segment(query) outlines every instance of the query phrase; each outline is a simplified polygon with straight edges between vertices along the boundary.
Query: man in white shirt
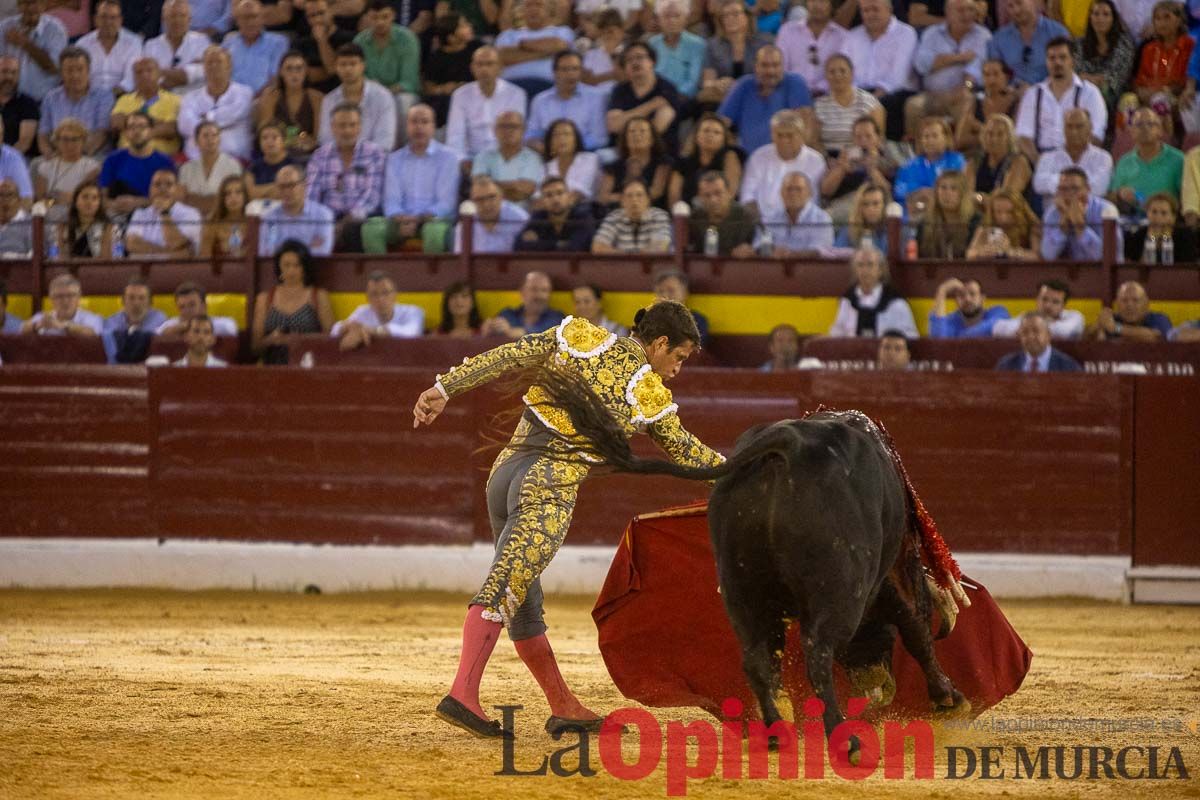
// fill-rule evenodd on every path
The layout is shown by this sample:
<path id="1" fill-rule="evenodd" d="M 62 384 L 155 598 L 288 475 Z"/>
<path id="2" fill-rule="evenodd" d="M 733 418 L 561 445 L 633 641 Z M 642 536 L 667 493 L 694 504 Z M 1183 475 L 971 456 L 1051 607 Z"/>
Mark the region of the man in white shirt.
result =
<path id="1" fill-rule="evenodd" d="M 780 29 L 775 44 L 783 53 L 785 71 L 801 75 L 810 89 L 815 93 L 828 93 L 828 86 L 825 76 L 825 65 L 829 57 L 846 51 L 846 39 L 848 32 L 831 19 L 833 10 L 831 0 L 808 0 L 806 20 L 785 22 Z"/>
<path id="2" fill-rule="evenodd" d="M 1065 308 L 1070 296 L 1070 287 L 1063 282 L 1055 279 L 1042 281 L 1039 286 L 1036 299 L 1037 306 L 1036 310 L 1048 323 L 1051 337 L 1055 339 L 1079 339 L 1084 334 L 1085 322 L 1083 314 L 1077 310 Z M 1011 338 L 1017 336 L 1023 314 L 1013 318 L 996 321 L 992 329 L 993 338 Z"/>
<path id="3" fill-rule="evenodd" d="M 358 44 L 348 43 L 338 47 L 335 56 L 334 66 L 340 85 L 325 96 L 321 106 L 321 118 L 319 122 L 318 139 L 322 145 L 334 143 L 332 112 L 345 102 L 358 106 L 361 122 L 361 137 L 378 145 L 388 154 L 395 149 L 398 122 L 396 100 L 388 89 L 377 82 L 366 78 L 366 64 L 364 50 Z"/>
<path id="4" fill-rule="evenodd" d="M 1071 108 L 1064 112 L 1063 127 L 1064 143 L 1062 147 L 1044 153 L 1038 161 L 1033 180 L 1033 188 L 1044 200 L 1046 208 L 1052 204 L 1057 189 L 1060 172 L 1068 167 L 1075 166 L 1087 173 L 1090 186 L 1109 187 L 1113 169 L 1113 161 L 1110 153 L 1092 143 L 1093 128 L 1089 112 L 1084 108 Z"/>
<path id="5" fill-rule="evenodd" d="M 424 312 L 419 306 L 396 303 L 396 289 L 392 278 L 381 269 L 368 274 L 366 292 L 368 303 L 357 307 L 346 320 L 335 323 L 330 335 L 340 338 L 339 349 L 346 351 L 370 345 L 373 337 L 415 338 L 424 335 Z"/>
<path id="6" fill-rule="evenodd" d="M 20 328 L 22 333 L 36 333 L 48 335 L 67 335 L 85 337 L 99 336 L 103 328 L 103 319 L 97 314 L 80 308 L 82 293 L 80 281 L 70 274 L 65 273 L 57 276 L 49 284 L 49 295 L 53 309 L 48 312 L 38 312 Z"/>
<path id="7" fill-rule="evenodd" d="M 179 336 L 185 334 L 191 321 L 200 317 L 205 317 L 211 320 L 213 335 L 218 336 L 238 336 L 238 328 L 236 323 L 231 317 L 211 316 L 207 312 L 206 290 L 196 282 L 187 281 L 178 285 L 174 297 L 178 315 L 168 320 L 155 332 L 160 336 Z"/>
<path id="8" fill-rule="evenodd" d="M 150 205 L 134 210 L 126 234 L 126 250 L 132 256 L 191 257 L 198 252 L 203 223 L 201 215 L 197 209 L 176 201 L 177 179 L 175 173 L 167 168 L 155 171 L 150 184 Z"/>
<path id="9" fill-rule="evenodd" d="M 834 234 L 832 220 L 829 214 L 812 202 L 813 191 L 808 176 L 798 171 L 785 174 L 781 188 L 782 205 L 761 218 L 763 229 L 755 243 L 755 250 L 763 248 L 763 231 L 770 233 L 772 248 L 771 255 L 782 257 L 812 256 L 833 246 Z"/>
<path id="10" fill-rule="evenodd" d="M 202 121 L 212 121 L 221 128 L 221 151 L 243 161 L 249 161 L 252 153 L 253 134 L 251 128 L 252 90 L 248 87 L 232 81 L 232 57 L 228 51 L 216 45 L 210 45 L 203 55 L 204 86 L 186 94 L 181 103 L 177 124 L 179 134 L 185 138 L 185 152 L 189 159 L 199 159 L 199 151 L 195 141 L 195 130 Z"/>
<path id="11" fill-rule="evenodd" d="M 496 119 L 503 111 L 516 111 L 525 115 L 527 92 L 500 77 L 500 59 L 496 49 L 486 45 L 476 50 L 472 56 L 471 69 L 475 81 L 461 86 L 452 93 L 446 127 L 446 145 L 457 152 L 462 160 L 469 161 L 482 152 L 496 146 L 494 127 Z"/>
<path id="12" fill-rule="evenodd" d="M 89 53 L 91 60 L 91 87 L 106 90 L 118 90 L 128 66 L 139 58 L 142 52 L 143 42 L 140 36 L 123 28 L 121 6 L 116 0 L 101 0 L 95 7 L 94 17 L 96 29 L 81 37 L 75 45 Z"/>
<path id="13" fill-rule="evenodd" d="M 968 96 L 964 90 L 968 83 L 983 85 L 982 69 L 991 35 L 985 27 L 976 23 L 976 9 L 972 0 L 948 0 L 945 5 L 946 17 L 945 22 L 926 28 L 921 36 L 919 45 L 914 55 L 914 70 L 922 79 L 923 92 L 908 101 L 906 112 L 907 124 L 910 130 L 917 130 L 919 119 L 932 114 L 949 114 L 956 120 L 961 114 L 964 101 Z"/>
<path id="14" fill-rule="evenodd" d="M 781 191 L 784 178 L 790 172 L 799 171 L 807 176 L 811 185 L 818 185 L 825 171 L 825 161 L 819 153 L 805 144 L 805 131 L 803 119 L 799 112 L 790 110 L 776 112 L 771 121 L 771 143 L 757 148 L 747 162 L 740 192 L 740 201 L 747 206 L 753 205 L 762 218 L 771 215 L 783 206 Z"/>
<path id="15" fill-rule="evenodd" d="M 558 52 L 570 48 L 575 38 L 574 31 L 568 26 L 553 26 L 547 12 L 548 0 L 522 0 L 521 9 L 525 26 L 518 28 L 510 28 L 501 32 L 495 41 L 500 61 L 504 65 L 503 78 L 520 86 L 530 95 L 546 90 L 553 84 L 552 57 Z"/>
<path id="16" fill-rule="evenodd" d="M 212 349 L 215 343 L 214 321 L 206 315 L 200 315 L 193 318 L 186 324 L 183 336 L 188 348 L 184 356 L 172 363 L 174 366 L 189 367 L 223 367 L 228 366 L 226 362 L 212 354 Z"/>
<path id="17" fill-rule="evenodd" d="M 470 199 L 476 206 L 476 215 L 472 228 L 472 253 L 507 253 L 513 251 L 515 239 L 529 219 L 529 214 L 520 206 L 503 199 L 502 191 L 493 179 L 486 175 L 477 175 L 471 180 Z M 461 253 L 463 246 L 462 238 L 463 224 L 461 220 L 456 226 L 454 253 Z"/>
<path id="18" fill-rule="evenodd" d="M 916 83 L 913 72 L 913 62 L 919 39 L 914 28 L 894 17 L 890 0 L 862 0 L 860 7 L 863 24 L 850 31 L 845 42 L 845 52 L 853 64 L 855 85 L 873 93 L 887 111 L 887 139 L 897 141 L 903 139 L 903 113 L 905 101 L 915 93 Z"/>
<path id="19" fill-rule="evenodd" d="M 1048 43 L 1046 49 L 1046 64 L 1049 74 L 1048 79 L 1028 88 L 1022 97 L 1016 120 L 1016 132 L 1023 151 L 1036 164 L 1042 154 L 1063 146 L 1064 142 L 1063 124 L 1065 111 L 1071 108 L 1084 108 L 1089 112 L 1092 137 L 1097 144 L 1104 139 L 1108 118 L 1107 107 L 1099 89 L 1089 81 L 1082 80 L 1075 72 L 1071 40 L 1059 36 Z"/>
<path id="20" fill-rule="evenodd" d="M 261 221 L 258 253 L 263 257 L 272 257 L 284 242 L 292 238 L 306 245 L 313 255 L 329 255 L 332 251 L 335 233 L 334 214 L 332 210 L 320 203 L 307 197 L 307 179 L 302 168 L 294 164 L 279 169 L 275 184 L 280 194 L 280 202 L 264 215 Z"/>
<path id="21" fill-rule="evenodd" d="M 141 56 L 155 59 L 161 68 L 160 85 L 181 95 L 202 88 L 204 81 L 203 57 L 208 47 L 212 45 L 212 40 L 201 33 L 190 30 L 191 12 L 188 0 L 166 0 L 162 10 L 163 34 L 144 42 Z M 136 58 L 127 63 L 121 85 L 126 92 L 132 92 L 136 88 L 132 69 Z"/>

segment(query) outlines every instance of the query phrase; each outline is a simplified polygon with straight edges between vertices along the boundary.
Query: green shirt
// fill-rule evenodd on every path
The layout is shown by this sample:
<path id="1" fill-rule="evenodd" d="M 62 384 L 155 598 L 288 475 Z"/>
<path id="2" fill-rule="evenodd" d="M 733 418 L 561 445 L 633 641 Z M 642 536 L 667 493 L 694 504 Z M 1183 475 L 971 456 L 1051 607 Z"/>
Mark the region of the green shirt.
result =
<path id="1" fill-rule="evenodd" d="M 381 84 L 390 90 L 399 85 L 403 91 L 416 94 L 421 91 L 419 71 L 420 47 L 417 37 L 408 29 L 399 25 L 392 25 L 390 40 L 384 48 L 380 49 L 370 28 L 363 30 L 356 35 L 353 41 L 364 50 L 366 77 Z"/>
<path id="2" fill-rule="evenodd" d="M 1127 186 L 1133 188 L 1140 197 L 1139 205 L 1144 206 L 1146 200 L 1154 194 L 1165 192 L 1178 199 L 1181 193 L 1184 156 L 1181 151 L 1165 144 L 1157 157 L 1148 162 L 1142 160 L 1135 149 L 1121 158 L 1115 167 L 1109 190 L 1114 191 Z"/>

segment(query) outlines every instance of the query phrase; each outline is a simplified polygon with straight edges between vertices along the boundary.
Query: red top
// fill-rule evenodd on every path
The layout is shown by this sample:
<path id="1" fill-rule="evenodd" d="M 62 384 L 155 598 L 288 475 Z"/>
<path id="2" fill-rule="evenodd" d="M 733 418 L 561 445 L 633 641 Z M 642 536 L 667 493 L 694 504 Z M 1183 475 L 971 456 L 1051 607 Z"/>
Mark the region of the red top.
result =
<path id="1" fill-rule="evenodd" d="M 1162 88 L 1182 89 L 1186 81 L 1188 64 L 1195 44 L 1194 39 L 1186 34 L 1177 38 L 1173 46 L 1168 48 L 1161 40 L 1156 38 L 1149 41 L 1144 45 L 1134 83 L 1136 87 L 1153 89 Z"/>

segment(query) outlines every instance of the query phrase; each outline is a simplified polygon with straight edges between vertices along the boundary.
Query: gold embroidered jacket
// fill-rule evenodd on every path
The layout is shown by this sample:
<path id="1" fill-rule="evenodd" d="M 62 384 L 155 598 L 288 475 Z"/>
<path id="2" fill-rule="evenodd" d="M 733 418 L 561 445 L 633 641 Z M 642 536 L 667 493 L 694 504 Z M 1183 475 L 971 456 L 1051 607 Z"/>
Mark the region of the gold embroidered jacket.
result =
<path id="1" fill-rule="evenodd" d="M 437 385 L 448 399 L 484 384 L 511 370 L 534 366 L 551 358 L 560 366 L 570 365 L 586 380 L 630 436 L 637 432 L 645 432 L 677 463 L 693 466 L 713 466 L 725 459 L 683 428 L 669 390 L 647 362 L 643 348 L 632 338 L 620 337 L 581 318 L 568 317 L 555 328 L 539 334 L 531 334 L 471 358 L 437 377 Z M 544 388 L 534 384 L 522 398 L 532 412 L 549 428 L 568 436 L 576 433 L 566 411 L 548 404 Z"/>

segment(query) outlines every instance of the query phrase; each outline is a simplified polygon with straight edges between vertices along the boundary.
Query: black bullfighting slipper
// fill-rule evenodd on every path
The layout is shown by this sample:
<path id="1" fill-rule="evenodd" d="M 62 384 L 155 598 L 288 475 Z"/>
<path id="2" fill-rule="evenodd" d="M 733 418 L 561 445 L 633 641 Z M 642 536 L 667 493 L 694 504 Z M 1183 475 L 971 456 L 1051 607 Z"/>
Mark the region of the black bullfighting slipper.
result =
<path id="1" fill-rule="evenodd" d="M 551 715 L 545 725 L 545 730 L 553 736 L 569 730 L 576 729 L 594 733 L 599 731 L 605 720 L 603 717 L 580 720 Z"/>
<path id="2" fill-rule="evenodd" d="M 435 712 L 439 718 L 480 738 L 504 738 L 511 739 L 515 738 L 512 732 L 503 729 L 498 721 L 490 721 L 480 717 L 472 712 L 460 702 L 447 694 L 440 702 Z"/>

